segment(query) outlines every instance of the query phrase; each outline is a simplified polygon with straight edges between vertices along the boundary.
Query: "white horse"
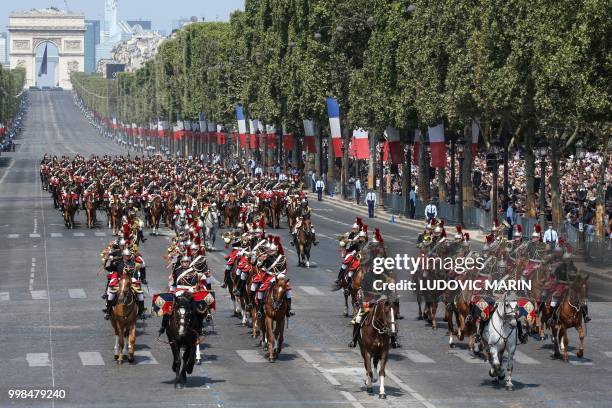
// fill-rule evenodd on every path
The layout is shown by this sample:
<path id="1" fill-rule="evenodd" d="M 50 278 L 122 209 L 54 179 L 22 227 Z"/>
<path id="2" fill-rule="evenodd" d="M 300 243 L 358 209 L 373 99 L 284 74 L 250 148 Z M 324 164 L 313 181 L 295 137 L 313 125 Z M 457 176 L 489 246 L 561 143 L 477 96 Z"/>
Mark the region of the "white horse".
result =
<path id="1" fill-rule="evenodd" d="M 204 240 L 206 249 L 210 250 L 214 250 L 214 246 L 216 238 L 216 233 L 219 226 L 219 212 L 214 208 L 210 208 L 206 213 L 203 218 L 204 228 Z"/>
<path id="2" fill-rule="evenodd" d="M 496 377 L 493 381 L 494 385 L 498 383 L 506 377 L 505 386 L 507 390 L 513 390 L 513 384 L 511 379 L 513 367 L 513 359 L 517 344 L 517 302 L 509 300 L 505 294 L 502 299 L 497 301 L 495 304 L 493 313 L 484 331 L 482 339 L 483 344 L 483 348 L 491 366 L 488 374 L 492 377 Z M 505 373 L 502 365 L 504 353 L 507 355 L 506 371 Z"/>

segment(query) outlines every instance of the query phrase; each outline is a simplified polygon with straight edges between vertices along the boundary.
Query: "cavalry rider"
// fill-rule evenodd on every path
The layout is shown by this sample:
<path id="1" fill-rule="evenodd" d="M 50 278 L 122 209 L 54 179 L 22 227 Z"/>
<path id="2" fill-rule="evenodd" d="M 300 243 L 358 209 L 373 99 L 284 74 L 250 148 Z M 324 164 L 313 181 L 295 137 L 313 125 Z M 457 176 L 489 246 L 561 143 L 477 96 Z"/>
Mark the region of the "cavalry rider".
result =
<path id="1" fill-rule="evenodd" d="M 240 237 L 235 237 L 232 243 L 231 242 L 232 249 L 229 255 L 226 255 L 224 258 L 227 260 L 225 269 L 223 282 L 221 286 L 222 288 L 226 288 L 229 281 L 231 280 L 230 273 L 233 266 L 240 258 L 241 245 L 242 241 L 241 241 Z"/>
<path id="2" fill-rule="evenodd" d="M 370 305 L 368 301 L 364 301 L 364 293 L 360 287 L 358 297 L 361 301 L 359 310 L 352 321 L 353 327 L 352 341 L 348 345 L 349 348 L 355 348 L 358 342 L 360 335 L 361 327 L 365 317 L 370 311 Z M 393 348 L 398 348 L 402 346 L 397 339 L 398 334 L 397 333 L 395 321 L 391 322 L 390 343 Z M 381 295 L 383 296 L 378 300 L 385 300 L 385 295 Z"/>
<path id="3" fill-rule="evenodd" d="M 145 309 L 144 304 L 144 295 L 140 289 L 140 264 L 136 262 L 130 250 L 126 248 L 121 252 L 122 258 L 118 261 L 113 263 L 113 259 L 108 259 L 104 268 L 109 272 L 111 272 L 107 292 L 106 308 L 102 310 L 105 314 L 105 318 L 107 321 L 110 317 L 111 310 L 115 303 L 116 289 L 119 279 L 119 274 L 123 273 L 125 269 L 130 273 L 133 286 L 136 290 L 138 298 L 138 317 L 145 318 L 144 313 Z"/>
<path id="4" fill-rule="evenodd" d="M 552 270 L 543 288 L 538 309 L 539 313 L 550 297 L 551 312 L 547 324 L 550 326 L 557 317 L 559 303 L 569 284 L 571 278 L 568 274 L 566 264 L 562 263 Z M 583 311 L 584 320 L 586 324 L 592 320 L 588 314 L 588 306 L 585 304 L 580 306 Z"/>
<path id="5" fill-rule="evenodd" d="M 250 252 L 248 249 L 250 246 L 250 240 L 246 241 L 249 245 L 240 252 L 240 260 L 236 269 L 236 275 L 240 277 L 237 286 L 234 290 L 234 296 L 238 296 L 242 297 L 244 294 L 248 277 L 252 269 L 255 261 L 259 267 L 261 263 L 256 261 L 263 261 L 264 260 L 254 259 L 252 258 L 253 254 L 257 258 L 257 255 L 269 247 L 267 239 L 261 239 L 253 248 Z"/>
<path id="6" fill-rule="evenodd" d="M 258 274 L 253 278 L 250 290 L 257 293 L 256 297 L 258 305 L 257 317 L 262 317 L 264 313 L 266 291 L 273 286 L 277 278 L 285 277 L 287 272 L 287 260 L 284 254 L 284 250 L 280 242 L 280 238 L 276 236 L 273 241 L 268 246 L 265 252 L 267 256 L 261 263 Z M 287 307 L 286 316 L 289 317 L 294 315 L 291 309 L 292 290 L 288 282 L 287 289 L 285 293 L 285 297 L 287 302 Z"/>
<path id="7" fill-rule="evenodd" d="M 354 273 L 360 267 L 360 262 L 357 255 L 363 244 L 367 239 L 367 225 L 363 225 L 362 230 L 358 233 L 356 238 L 351 241 L 346 250 L 346 254 L 343 261 L 335 284 L 339 287 L 341 286 L 341 282 L 346 276 L 347 287 L 350 287 Z"/>
<path id="8" fill-rule="evenodd" d="M 293 247 L 294 242 L 297 238 L 297 231 L 302 225 L 303 220 L 311 219 L 311 214 L 312 210 L 309 206 L 306 198 L 302 198 L 299 210 L 299 215 L 296 219 L 296 223 L 292 232 L 291 231 L 293 239 L 290 243 Z M 316 236 L 314 227 L 311 222 L 311 231 L 313 242 L 315 246 L 319 243 L 316 239 Z"/>

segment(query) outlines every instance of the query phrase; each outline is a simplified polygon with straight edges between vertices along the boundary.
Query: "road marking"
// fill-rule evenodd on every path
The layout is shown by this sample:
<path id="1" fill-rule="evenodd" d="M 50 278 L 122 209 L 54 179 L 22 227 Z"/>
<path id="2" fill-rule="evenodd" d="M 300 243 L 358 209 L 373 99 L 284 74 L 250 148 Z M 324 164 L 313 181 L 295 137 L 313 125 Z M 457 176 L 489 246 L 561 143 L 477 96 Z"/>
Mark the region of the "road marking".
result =
<path id="1" fill-rule="evenodd" d="M 356 408 L 365 408 L 362 404 L 358 402 L 356 398 L 350 393 L 346 391 L 340 391 L 340 394 L 344 396 L 347 401 L 351 402 L 351 405 Z"/>
<path id="2" fill-rule="evenodd" d="M 28 235 L 30 236 L 28 237 L 33 238 L 39 238 L 42 236 L 38 233 L 32 233 Z"/>
<path id="3" fill-rule="evenodd" d="M 106 233 L 104 232 L 96 232 L 93 234 L 97 237 L 105 237 L 106 235 Z"/>
<path id="4" fill-rule="evenodd" d="M 47 300 L 48 298 L 48 294 L 46 290 L 32 290 L 31 292 L 31 296 L 33 300 Z"/>
<path id="5" fill-rule="evenodd" d="M 134 352 L 135 360 L 135 364 L 150 365 L 158 364 L 157 360 L 154 358 L 150 351 L 143 350 L 139 350 Z"/>
<path id="6" fill-rule="evenodd" d="M 309 295 L 316 296 L 323 296 L 325 295 L 322 291 L 315 287 L 311 286 L 300 286 L 299 288 L 305 292 Z"/>
<path id="7" fill-rule="evenodd" d="M 64 235 L 61 233 L 50 233 L 50 237 L 55 238 L 61 237 Z"/>
<path id="8" fill-rule="evenodd" d="M 84 237 L 85 235 L 85 233 L 80 232 L 77 232 L 73 233 L 73 236 L 76 237 Z"/>
<path id="9" fill-rule="evenodd" d="M 75 299 L 83 299 L 87 298 L 87 296 L 83 288 L 76 288 L 74 289 L 68 289 L 69 293 L 69 297 Z"/>
<path id="10" fill-rule="evenodd" d="M 26 359 L 30 367 L 45 367 L 50 366 L 50 362 L 49 355 L 48 353 L 27 353 L 26 355 Z"/>
<path id="11" fill-rule="evenodd" d="M 487 362 L 480 358 L 474 357 L 471 355 L 469 351 L 465 350 L 449 350 L 448 353 L 457 357 L 468 363 L 473 364 L 487 364 L 485 363 Z"/>
<path id="12" fill-rule="evenodd" d="M 603 354 L 610 358 L 612 358 L 612 352 L 603 352 Z M 1 297 L 0 295 L 0 299 L 1 301 Z"/>
<path id="13" fill-rule="evenodd" d="M 7 301 L 11 300 L 10 299 L 10 295 L 9 292 L 0 292 L 0 302 Z"/>
<path id="14" fill-rule="evenodd" d="M 435 408 L 435 405 L 426 400 L 424 397 L 402 381 L 399 377 L 389 370 L 385 370 L 386 376 L 393 381 L 401 388 L 422 404 L 427 408 Z"/>
<path id="15" fill-rule="evenodd" d="M 245 362 L 250 363 L 264 363 L 268 361 L 256 350 L 236 350 L 236 352 Z"/>
<path id="16" fill-rule="evenodd" d="M 328 371 L 323 369 L 319 364 L 315 363 L 315 360 L 304 350 L 296 350 L 297 353 L 308 363 L 314 368 L 318 371 L 327 379 L 329 383 L 335 386 L 339 386 L 342 384 L 338 380 L 333 377 Z"/>
<path id="17" fill-rule="evenodd" d="M 98 352 L 79 352 L 79 357 L 83 366 L 101 366 L 105 365 L 104 361 L 100 353 Z"/>
<path id="18" fill-rule="evenodd" d="M 515 350 L 514 357 L 514 358 L 518 363 L 523 364 L 542 364 L 537 360 L 518 350 Z"/>
<path id="19" fill-rule="evenodd" d="M 13 239 L 15 239 L 19 238 L 19 234 L 8 234 L 8 238 Z"/>
<path id="20" fill-rule="evenodd" d="M 429 364 L 434 363 L 436 362 L 432 359 L 416 350 L 405 350 L 401 352 L 401 354 L 410 360 L 415 363 L 425 363 Z"/>

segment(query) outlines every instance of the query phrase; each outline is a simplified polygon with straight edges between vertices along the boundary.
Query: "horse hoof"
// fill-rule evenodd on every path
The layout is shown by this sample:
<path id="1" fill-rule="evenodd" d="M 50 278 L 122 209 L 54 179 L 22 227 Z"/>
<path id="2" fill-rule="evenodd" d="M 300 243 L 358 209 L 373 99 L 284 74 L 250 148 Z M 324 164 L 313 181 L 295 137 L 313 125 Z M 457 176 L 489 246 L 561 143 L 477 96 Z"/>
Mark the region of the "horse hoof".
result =
<path id="1" fill-rule="evenodd" d="M 495 373 L 492 368 L 489 371 L 489 376 L 491 377 L 495 377 Z M 498 380 L 493 380 L 496 381 Z"/>
<path id="2" fill-rule="evenodd" d="M 373 387 L 369 387 L 367 388 L 366 389 L 367 393 L 371 393 L 369 394 L 373 393 Z"/>
<path id="3" fill-rule="evenodd" d="M 514 389 L 512 385 L 506 385 L 506 390 L 509 391 L 513 391 Z"/>
<path id="4" fill-rule="evenodd" d="M 201 365 L 201 359 L 196 359 L 195 361 L 196 365 Z"/>
<path id="5" fill-rule="evenodd" d="M 386 394 L 379 394 L 379 399 L 386 399 Z"/>
<path id="6" fill-rule="evenodd" d="M 452 342 L 449 346 L 451 347 L 449 348 L 454 348 L 457 346 L 453 343 Z"/>
<path id="7" fill-rule="evenodd" d="M 582 358 L 584 354 L 584 351 L 583 350 L 579 350 L 576 355 L 578 358 Z"/>
<path id="8" fill-rule="evenodd" d="M 275 359 L 271 357 L 268 358 L 269 363 L 274 363 L 275 361 Z"/>
<path id="9" fill-rule="evenodd" d="M 114 360 L 118 360 L 119 356 L 118 355 L 114 355 Z"/>

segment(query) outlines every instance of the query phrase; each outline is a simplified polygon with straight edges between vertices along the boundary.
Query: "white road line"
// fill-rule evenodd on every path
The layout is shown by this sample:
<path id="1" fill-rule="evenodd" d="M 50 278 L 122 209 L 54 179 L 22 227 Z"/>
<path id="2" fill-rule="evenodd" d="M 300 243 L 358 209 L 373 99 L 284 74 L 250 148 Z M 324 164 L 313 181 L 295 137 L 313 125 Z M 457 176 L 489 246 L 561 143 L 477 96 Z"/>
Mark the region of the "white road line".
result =
<path id="1" fill-rule="evenodd" d="M 319 364 L 315 363 L 315 360 L 304 350 L 296 350 L 297 353 L 308 363 L 314 368 L 322 374 L 324 378 L 326 378 L 329 383 L 335 386 L 339 386 L 342 384 L 338 380 L 333 377 L 330 373 L 322 368 Z"/>
<path id="2" fill-rule="evenodd" d="M 302 350 L 296 350 L 298 354 L 303 357 L 305 361 L 311 364 L 313 364 L 316 362 L 312 358 L 306 351 Z"/>
<path id="3" fill-rule="evenodd" d="M 48 298 L 48 294 L 46 290 L 32 290 L 31 292 L 31 296 L 33 300 L 47 300 Z"/>
<path id="4" fill-rule="evenodd" d="M 316 296 L 323 296 L 326 294 L 317 288 L 313 286 L 300 286 L 299 288 L 305 292 L 309 295 Z"/>
<path id="5" fill-rule="evenodd" d="M 537 360 L 518 350 L 515 350 L 514 357 L 514 358 L 518 363 L 523 364 L 533 364 L 531 365 L 537 364 L 541 364 L 541 362 Z"/>
<path id="6" fill-rule="evenodd" d="M 105 365 L 104 361 L 100 353 L 98 352 L 79 352 L 79 357 L 83 366 L 101 366 Z"/>
<path id="7" fill-rule="evenodd" d="M 69 297 L 75 299 L 83 299 L 87 298 L 87 294 L 85 293 L 84 289 L 80 288 L 76 288 L 74 289 L 68 289 L 69 293 Z"/>
<path id="8" fill-rule="evenodd" d="M 427 408 L 435 408 L 435 405 L 426 400 L 424 397 L 402 381 L 399 377 L 389 370 L 385 370 L 387 377 L 393 381 L 402 389 L 410 394 L 414 398 L 423 404 Z"/>
<path id="9" fill-rule="evenodd" d="M 468 363 L 473 364 L 487 364 L 485 363 L 487 362 L 480 358 L 474 357 L 471 355 L 469 351 L 465 350 L 449 350 L 448 353 L 457 357 Z"/>
<path id="10" fill-rule="evenodd" d="M 256 350 L 235 350 L 236 352 L 245 362 L 250 363 L 264 363 L 268 361 Z"/>
<path id="11" fill-rule="evenodd" d="M 50 233 L 50 237 L 54 238 L 58 238 L 63 236 L 63 234 L 61 233 Z"/>
<path id="12" fill-rule="evenodd" d="M 16 239 L 19 238 L 20 235 L 18 234 L 8 234 L 8 238 L 12 239 Z"/>
<path id="13" fill-rule="evenodd" d="M 612 352 L 608 352 L 610 351 L 606 352 L 603 352 L 603 354 L 610 358 L 612 358 Z M 1 296 L 0 299 L 1 301 Z"/>
<path id="14" fill-rule="evenodd" d="M 0 292 L 0 302 L 9 301 L 10 301 L 10 296 L 9 292 Z"/>
<path id="15" fill-rule="evenodd" d="M 80 232 L 77 232 L 73 233 L 73 236 L 76 237 L 84 237 L 85 235 L 85 233 Z"/>
<path id="16" fill-rule="evenodd" d="M 429 364 L 434 363 L 436 362 L 432 359 L 416 350 L 405 350 L 400 353 L 414 363 L 425 363 Z"/>
<path id="17" fill-rule="evenodd" d="M 344 396 L 347 401 L 350 401 L 352 406 L 356 408 L 365 408 L 362 404 L 357 401 L 357 400 L 353 395 L 346 391 L 340 391 L 340 394 Z"/>
<path id="18" fill-rule="evenodd" d="M 50 366 L 50 362 L 49 355 L 48 353 L 27 353 L 26 355 L 26 359 L 30 367 L 45 367 Z"/>
<path id="19" fill-rule="evenodd" d="M 36 233 L 33 233 L 29 234 L 29 237 L 32 238 L 40 238 L 41 236 L 40 234 Z"/>
<path id="20" fill-rule="evenodd" d="M 139 350 L 134 352 L 135 360 L 135 364 L 140 365 L 151 365 L 158 364 L 157 360 L 154 358 L 150 351 L 143 350 Z"/>
<path id="21" fill-rule="evenodd" d="M 93 234 L 97 237 L 105 237 L 107 234 L 104 232 L 96 232 Z"/>

